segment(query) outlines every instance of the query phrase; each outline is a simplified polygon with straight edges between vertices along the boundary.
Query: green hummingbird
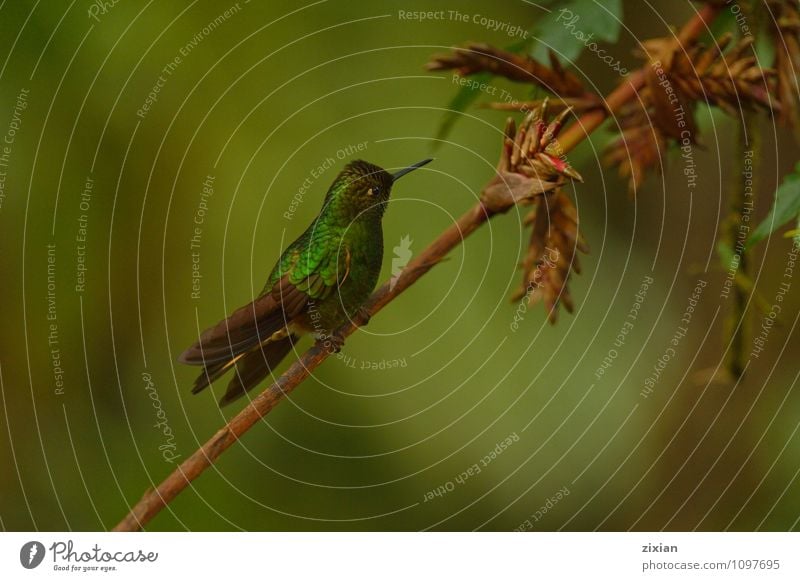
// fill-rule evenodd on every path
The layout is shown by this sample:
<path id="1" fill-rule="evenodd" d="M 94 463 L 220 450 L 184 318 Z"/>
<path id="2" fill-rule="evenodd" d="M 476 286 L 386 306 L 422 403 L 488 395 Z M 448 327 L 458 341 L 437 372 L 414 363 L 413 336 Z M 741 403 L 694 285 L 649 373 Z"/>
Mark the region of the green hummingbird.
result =
<path id="1" fill-rule="evenodd" d="M 358 313 L 376 285 L 382 265 L 383 249 L 382 221 L 393 185 L 399 178 L 431 161 L 426 159 L 392 174 L 373 164 L 360 160 L 348 163 L 338 175 L 328 190 L 321 210 L 306 231 L 283 252 L 258 297 L 200 335 L 199 340 L 179 355 L 178 362 L 204 367 L 191 392 L 198 393 L 233 368 L 236 372 L 219 404 L 223 406 L 236 400 L 264 379 L 290 351 L 300 335 L 310 333 L 334 350 L 339 350 L 343 340 L 332 331 Z"/>

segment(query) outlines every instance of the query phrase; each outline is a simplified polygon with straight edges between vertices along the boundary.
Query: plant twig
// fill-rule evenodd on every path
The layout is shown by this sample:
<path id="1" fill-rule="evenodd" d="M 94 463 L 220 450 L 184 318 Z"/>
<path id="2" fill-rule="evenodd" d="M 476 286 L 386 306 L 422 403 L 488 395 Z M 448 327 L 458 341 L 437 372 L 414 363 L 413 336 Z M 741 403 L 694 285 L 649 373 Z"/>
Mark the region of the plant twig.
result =
<path id="1" fill-rule="evenodd" d="M 209 440 L 189 457 L 154 489 L 149 489 L 113 531 L 139 531 L 195 479 L 201 474 L 227 449 L 268 413 L 331 354 L 321 343 L 315 343 L 270 386 L 256 397 Z M 371 297 L 363 310 L 371 316 L 375 314 L 438 263 L 467 237 L 500 211 L 488 208 L 479 201 L 441 234 L 406 267 L 393 286 L 388 283 L 381 286 Z M 606 109 L 588 112 L 566 130 L 559 139 L 562 151 L 567 152 L 576 146 L 622 105 L 634 98 L 644 81 L 644 73 L 640 70 L 632 75 L 606 99 Z M 720 10 L 720 6 L 706 5 L 684 26 L 678 37 L 678 42 L 688 43 L 699 35 Z M 346 324 L 337 331 L 343 338 L 352 334 L 364 321 L 358 316 L 356 321 Z M 496 185 L 496 175 L 488 185 Z"/>
<path id="2" fill-rule="evenodd" d="M 754 206 L 758 180 L 758 162 L 761 157 L 761 147 L 762 143 L 756 117 L 752 110 L 742 110 L 743 123 L 737 126 L 737 141 L 735 167 L 740 165 L 749 157 L 751 164 L 749 175 L 744 172 L 737 172 L 731 183 L 729 213 L 723 225 L 723 238 L 739 259 L 732 292 L 733 303 L 725 320 L 724 343 L 730 345 L 726 365 L 728 371 L 733 380 L 737 380 L 745 373 L 747 356 L 747 341 L 750 334 L 750 326 L 747 314 L 747 307 L 753 290 L 741 281 L 749 280 L 748 271 L 749 262 L 746 245 L 746 236 L 750 229 L 742 230 L 744 217 Z M 761 7 L 757 0 L 745 3 L 744 12 L 755 29 L 759 29 L 759 18 L 757 12 Z"/>

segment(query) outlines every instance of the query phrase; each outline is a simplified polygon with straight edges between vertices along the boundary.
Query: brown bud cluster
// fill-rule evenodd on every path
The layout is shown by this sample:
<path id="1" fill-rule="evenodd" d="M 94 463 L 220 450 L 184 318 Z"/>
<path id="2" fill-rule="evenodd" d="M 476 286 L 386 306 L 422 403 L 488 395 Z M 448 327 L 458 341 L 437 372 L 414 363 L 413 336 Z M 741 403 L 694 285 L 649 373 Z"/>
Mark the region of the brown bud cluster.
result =
<path id="1" fill-rule="evenodd" d="M 736 117 L 742 108 L 759 108 L 771 111 L 778 109 L 777 103 L 769 101 L 775 84 L 775 71 L 760 67 L 754 53 L 752 37 L 747 37 L 733 45 L 731 34 L 723 35 L 711 48 L 696 43 L 688 46 L 677 46 L 672 37 L 652 39 L 644 43 L 645 55 L 650 61 L 645 70 L 645 86 L 639 93 L 639 98 L 622 109 L 617 118 L 620 136 L 607 148 L 604 160 L 609 165 L 618 167 L 621 176 L 627 178 L 631 192 L 635 193 L 649 171 L 662 169 L 663 153 L 670 142 L 696 141 L 697 133 L 694 112 L 697 103 L 702 102 L 717 106 Z"/>
<path id="2" fill-rule="evenodd" d="M 563 305 L 568 312 L 573 313 L 574 305 L 568 286 L 571 272 L 580 273 L 577 251 L 588 253 L 589 249 L 578 228 L 578 218 L 576 209 L 571 200 L 561 188 L 554 192 L 537 198 L 531 211 L 525 218 L 525 223 L 532 226 L 529 248 L 521 264 L 523 275 L 522 284 L 513 296 L 512 300 L 526 299 L 529 305 L 542 300 L 550 321 L 553 325 L 557 320 L 559 305 Z"/>
<path id="3" fill-rule="evenodd" d="M 545 99 L 542 104 L 528 113 L 517 129 L 512 118 L 508 119 L 505 131 L 503 148 L 495 177 L 484 190 L 481 198 L 485 207 L 494 212 L 502 212 L 519 203 L 531 203 L 536 196 L 553 190 L 570 180 L 583 181 L 579 173 L 571 167 L 558 143 L 557 137 L 563 126 L 565 120 L 572 110 L 568 108 L 563 110 L 552 121 L 547 119 L 548 103 Z"/>
<path id="4" fill-rule="evenodd" d="M 798 76 L 800 76 L 800 8 L 796 0 L 769 0 L 767 5 L 772 13 L 769 24 L 775 47 L 776 90 L 775 95 L 780 108 L 779 114 L 782 121 L 791 125 L 796 129 L 800 129 L 800 96 L 798 92 Z"/>

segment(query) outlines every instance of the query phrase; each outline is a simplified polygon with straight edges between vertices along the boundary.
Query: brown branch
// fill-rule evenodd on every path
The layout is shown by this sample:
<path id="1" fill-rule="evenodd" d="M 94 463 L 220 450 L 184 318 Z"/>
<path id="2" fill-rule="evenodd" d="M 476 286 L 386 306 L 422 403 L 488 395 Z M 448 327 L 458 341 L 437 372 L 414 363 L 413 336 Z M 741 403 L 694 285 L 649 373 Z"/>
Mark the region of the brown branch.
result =
<path id="1" fill-rule="evenodd" d="M 235 442 L 269 412 L 331 354 L 322 344 L 316 343 L 294 363 L 269 387 L 255 398 L 199 449 L 190 456 L 154 489 L 149 489 L 113 531 L 138 531 L 154 517 Z M 365 306 L 365 312 L 374 315 L 439 262 L 468 236 L 502 209 L 497 207 L 489 209 L 481 201 L 470 209 L 440 235 L 405 268 L 393 286 L 385 284 L 376 291 Z M 606 101 L 607 109 L 592 111 L 584 115 L 567 129 L 558 140 L 563 152 L 570 151 L 622 105 L 634 98 L 644 81 L 643 70 L 630 75 L 623 85 L 610 94 Z M 703 31 L 722 7 L 706 5 L 682 29 L 678 39 L 682 44 L 691 41 Z M 364 321 L 360 319 L 344 326 L 337 331 L 343 338 L 352 334 Z M 487 187 L 495 186 L 497 181 L 496 175 Z"/>

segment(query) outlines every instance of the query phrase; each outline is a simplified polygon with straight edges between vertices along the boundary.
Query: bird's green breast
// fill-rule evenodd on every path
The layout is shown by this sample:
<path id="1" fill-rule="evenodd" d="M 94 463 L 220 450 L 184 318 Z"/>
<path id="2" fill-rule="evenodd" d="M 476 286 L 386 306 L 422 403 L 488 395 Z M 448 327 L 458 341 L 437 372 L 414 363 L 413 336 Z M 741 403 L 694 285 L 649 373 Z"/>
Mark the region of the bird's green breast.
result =
<path id="1" fill-rule="evenodd" d="M 296 241 L 288 248 L 273 271 L 264 290 L 269 291 L 283 275 L 288 274 L 292 283 L 307 292 L 309 299 L 306 311 L 294 321 L 295 325 L 304 330 L 320 335 L 328 335 L 355 314 L 375 288 L 381 270 L 383 254 L 383 236 L 380 216 L 363 214 L 345 226 L 332 223 L 323 215 Z"/>
<path id="2" fill-rule="evenodd" d="M 380 221 L 366 220 L 362 222 L 355 222 L 353 226 L 345 235 L 344 243 L 349 248 L 351 256 L 350 263 L 350 271 L 347 278 L 342 285 L 341 293 L 343 298 L 343 302 L 349 311 L 355 310 L 362 305 L 376 286 L 381 269 L 383 256 L 383 233 Z"/>
<path id="3" fill-rule="evenodd" d="M 317 303 L 320 316 L 314 327 L 322 327 L 321 331 L 328 334 L 355 314 L 359 307 L 363 305 L 375 287 L 381 270 L 383 250 L 383 237 L 380 222 L 375 223 L 367 220 L 359 220 L 351 224 L 341 236 L 341 247 L 349 250 L 349 261 L 346 276 L 336 289 Z M 319 332 L 319 328 L 313 330 Z"/>

